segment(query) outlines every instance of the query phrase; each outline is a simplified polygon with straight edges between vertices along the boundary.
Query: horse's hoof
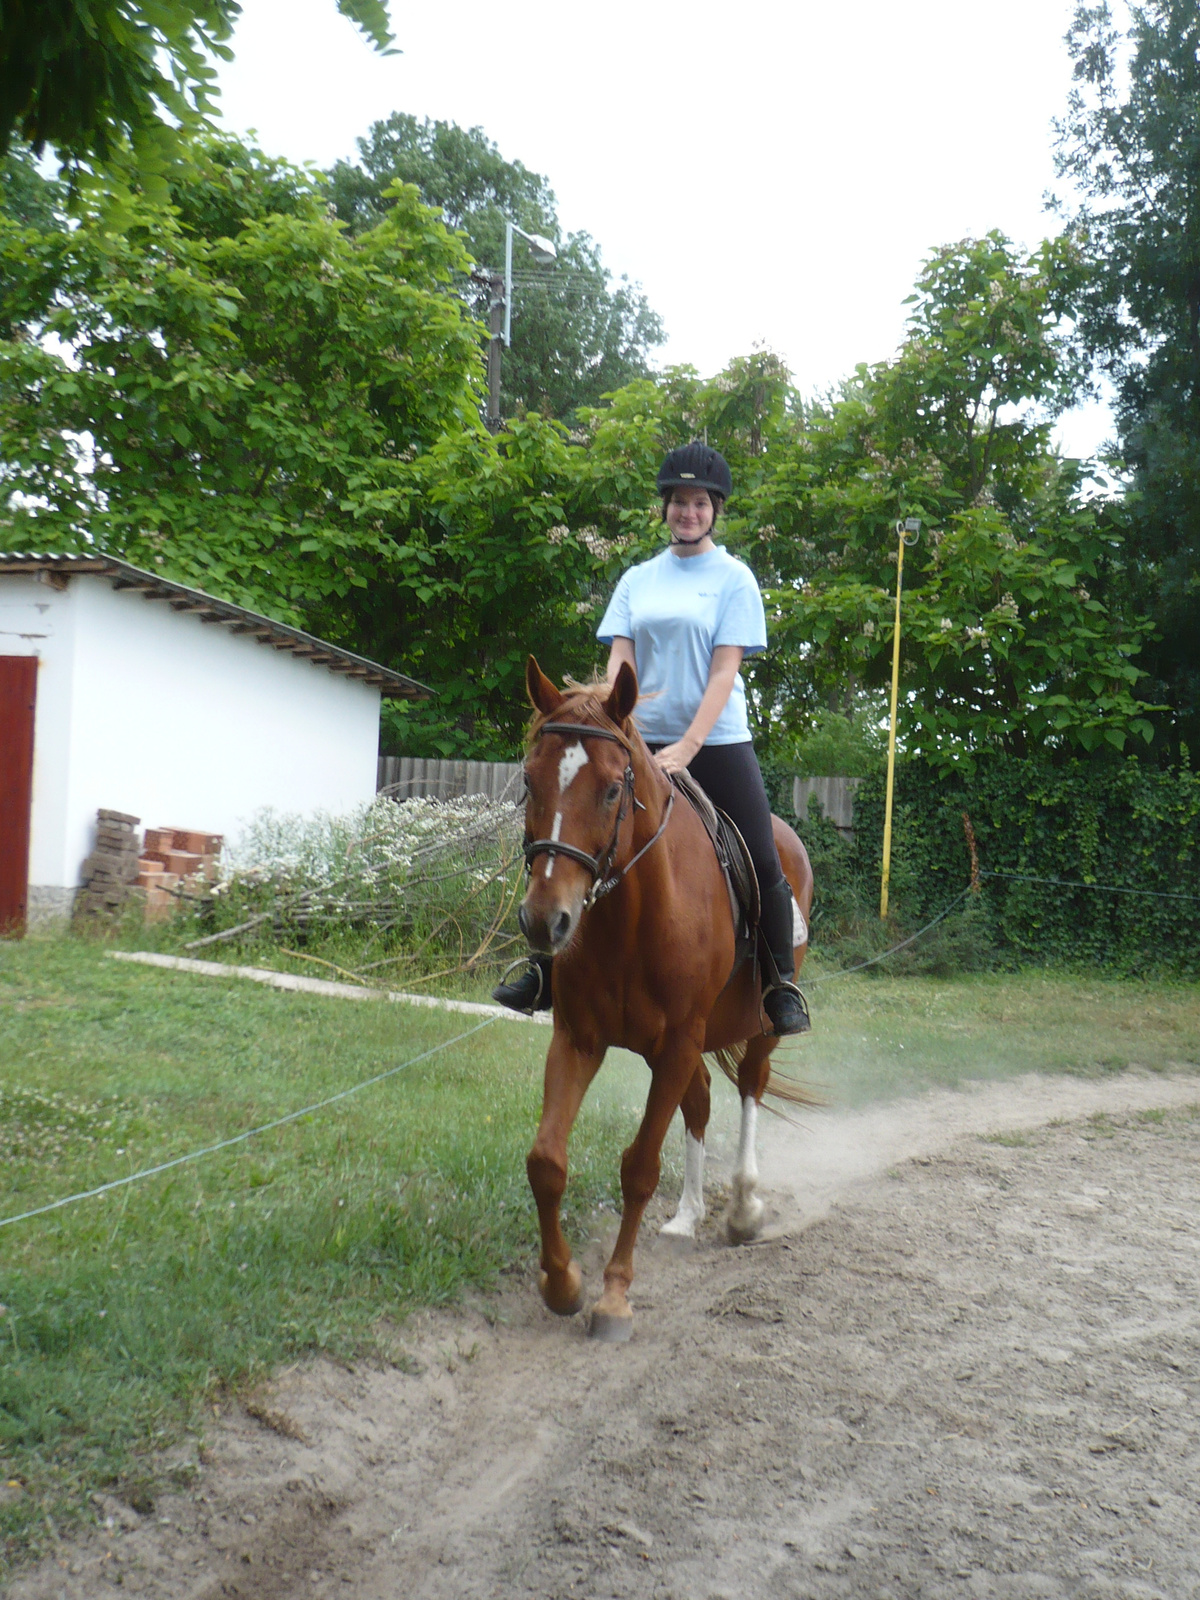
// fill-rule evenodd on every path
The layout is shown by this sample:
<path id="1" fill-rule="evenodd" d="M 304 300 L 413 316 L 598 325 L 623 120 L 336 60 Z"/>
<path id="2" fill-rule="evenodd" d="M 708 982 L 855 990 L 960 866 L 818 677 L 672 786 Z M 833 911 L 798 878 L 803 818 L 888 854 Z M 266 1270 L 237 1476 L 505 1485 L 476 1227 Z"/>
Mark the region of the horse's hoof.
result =
<path id="1" fill-rule="evenodd" d="M 631 1312 L 622 1315 L 596 1310 L 592 1311 L 589 1326 L 589 1336 L 601 1342 L 614 1343 L 625 1343 L 631 1338 L 633 1327 L 633 1317 Z"/>
<path id="2" fill-rule="evenodd" d="M 694 1242 L 698 1223 L 703 1220 L 703 1213 L 698 1214 L 680 1212 L 660 1228 L 659 1233 L 660 1238 Z"/>
<path id="3" fill-rule="evenodd" d="M 583 1307 L 582 1274 L 577 1264 L 572 1260 L 564 1275 L 563 1293 L 551 1293 L 549 1274 L 544 1271 L 540 1272 L 539 1285 L 544 1304 L 555 1314 L 566 1317 L 577 1314 Z"/>
<path id="4" fill-rule="evenodd" d="M 725 1228 L 728 1241 L 731 1245 L 740 1245 L 752 1242 L 757 1238 L 761 1230 L 764 1213 L 763 1202 L 755 1197 L 744 1204 L 736 1216 L 731 1213 L 726 1217 Z"/>

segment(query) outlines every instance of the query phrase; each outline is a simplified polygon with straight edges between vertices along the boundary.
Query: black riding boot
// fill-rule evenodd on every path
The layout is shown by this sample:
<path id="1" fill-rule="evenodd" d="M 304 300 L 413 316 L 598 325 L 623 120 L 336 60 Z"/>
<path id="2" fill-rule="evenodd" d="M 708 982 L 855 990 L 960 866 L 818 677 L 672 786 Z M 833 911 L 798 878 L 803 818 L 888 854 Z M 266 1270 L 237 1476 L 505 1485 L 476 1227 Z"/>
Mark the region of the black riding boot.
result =
<path id="1" fill-rule="evenodd" d="M 500 1004 L 527 1015 L 539 1010 L 549 1010 L 552 1005 L 551 972 L 553 958 L 548 956 L 531 956 L 523 972 L 511 983 L 507 981 L 507 972 L 492 992 L 492 998 Z"/>
<path id="2" fill-rule="evenodd" d="M 795 967 L 794 962 L 792 892 L 786 879 L 781 879 L 778 884 L 761 895 L 759 939 L 763 971 L 763 1006 L 776 1035 L 800 1034 L 810 1030 L 811 1025 L 805 999 L 793 980 Z"/>

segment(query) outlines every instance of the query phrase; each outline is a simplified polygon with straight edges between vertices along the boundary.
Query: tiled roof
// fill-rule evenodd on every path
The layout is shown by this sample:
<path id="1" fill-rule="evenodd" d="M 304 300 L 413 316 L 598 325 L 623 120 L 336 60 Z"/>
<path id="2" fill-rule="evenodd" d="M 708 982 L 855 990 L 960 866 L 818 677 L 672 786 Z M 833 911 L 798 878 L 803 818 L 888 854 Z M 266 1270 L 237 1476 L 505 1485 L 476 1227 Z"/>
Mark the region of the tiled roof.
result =
<path id="1" fill-rule="evenodd" d="M 259 643 L 293 653 L 331 671 L 362 680 L 391 697 L 419 699 L 430 698 L 436 693 L 417 681 L 339 647 L 257 613 L 164 578 L 104 554 L 50 554 L 0 551 L 0 572 L 28 572 L 47 575 L 45 582 L 82 573 L 96 573 L 108 578 L 114 589 L 139 589 L 147 599 L 162 600 L 178 611 L 197 614 L 202 622 L 226 625 L 232 633 L 252 635 Z"/>

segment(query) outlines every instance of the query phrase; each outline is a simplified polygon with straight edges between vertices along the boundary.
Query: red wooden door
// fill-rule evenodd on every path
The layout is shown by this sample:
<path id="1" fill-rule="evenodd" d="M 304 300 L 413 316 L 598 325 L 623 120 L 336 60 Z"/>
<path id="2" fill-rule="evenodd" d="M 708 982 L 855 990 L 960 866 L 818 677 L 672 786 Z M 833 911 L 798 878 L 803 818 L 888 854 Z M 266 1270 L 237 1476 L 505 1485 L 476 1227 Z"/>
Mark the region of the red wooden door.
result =
<path id="1" fill-rule="evenodd" d="M 38 659 L 32 656 L 10 657 L 0 656 L 0 935 L 22 932 L 26 916 L 34 740 L 34 714 Z"/>

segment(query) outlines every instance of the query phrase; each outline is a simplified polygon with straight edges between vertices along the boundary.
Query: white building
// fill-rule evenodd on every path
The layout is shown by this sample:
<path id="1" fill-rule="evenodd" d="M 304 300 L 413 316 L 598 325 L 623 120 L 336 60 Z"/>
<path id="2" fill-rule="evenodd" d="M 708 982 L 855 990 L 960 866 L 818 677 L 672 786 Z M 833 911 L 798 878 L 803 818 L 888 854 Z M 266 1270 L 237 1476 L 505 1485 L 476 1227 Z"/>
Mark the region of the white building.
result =
<path id="1" fill-rule="evenodd" d="M 203 830 L 235 838 L 247 818 L 264 806 L 291 813 L 342 812 L 375 796 L 381 695 L 424 698 L 432 692 L 411 679 L 287 626 L 105 556 L 0 554 L 0 932 L 67 914 L 93 841 L 98 808 L 133 813 L 146 825 Z"/>

